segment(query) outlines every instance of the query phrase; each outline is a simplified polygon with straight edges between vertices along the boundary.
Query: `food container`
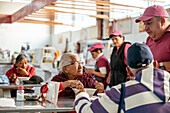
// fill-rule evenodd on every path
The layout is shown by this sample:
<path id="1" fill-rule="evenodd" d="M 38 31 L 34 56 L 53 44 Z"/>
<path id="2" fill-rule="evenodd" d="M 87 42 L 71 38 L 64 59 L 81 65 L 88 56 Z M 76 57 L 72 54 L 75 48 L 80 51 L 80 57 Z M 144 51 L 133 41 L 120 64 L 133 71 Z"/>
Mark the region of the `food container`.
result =
<path id="1" fill-rule="evenodd" d="M 95 94 L 96 89 L 92 88 L 84 88 L 86 92 L 87 92 L 90 97 L 93 96 L 94 92 Z M 73 88 L 72 88 L 75 93 L 75 94 L 79 92 L 79 89 Z"/>
<path id="2" fill-rule="evenodd" d="M 27 101 L 28 100 L 34 101 L 35 99 L 35 101 L 39 99 L 41 96 L 40 94 L 30 93 L 26 93 L 25 95 L 24 93 L 24 97 Z"/>
<path id="3" fill-rule="evenodd" d="M 25 80 L 29 80 L 31 78 L 27 77 L 17 77 L 16 82 L 17 85 L 22 84 L 23 84 L 24 79 Z"/>

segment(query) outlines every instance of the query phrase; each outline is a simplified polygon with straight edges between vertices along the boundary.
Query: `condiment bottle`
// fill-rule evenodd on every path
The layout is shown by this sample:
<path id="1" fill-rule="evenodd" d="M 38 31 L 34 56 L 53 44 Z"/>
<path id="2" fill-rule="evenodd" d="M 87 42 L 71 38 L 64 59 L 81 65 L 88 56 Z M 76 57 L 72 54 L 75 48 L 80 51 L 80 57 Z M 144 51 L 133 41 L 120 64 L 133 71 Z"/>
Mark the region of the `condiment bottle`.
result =
<path id="1" fill-rule="evenodd" d="M 24 101 L 24 87 L 23 86 L 19 86 L 17 92 L 17 99 L 15 100 L 20 101 Z"/>

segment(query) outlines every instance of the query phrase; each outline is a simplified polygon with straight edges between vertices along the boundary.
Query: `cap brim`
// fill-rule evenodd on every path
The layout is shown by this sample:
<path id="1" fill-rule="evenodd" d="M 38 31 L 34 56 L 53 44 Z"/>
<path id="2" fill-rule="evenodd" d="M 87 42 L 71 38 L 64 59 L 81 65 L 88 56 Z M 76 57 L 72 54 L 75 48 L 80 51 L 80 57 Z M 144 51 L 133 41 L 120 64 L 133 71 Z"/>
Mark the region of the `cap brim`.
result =
<path id="1" fill-rule="evenodd" d="M 35 82 L 33 81 L 28 80 L 24 80 L 23 83 L 26 84 L 35 84 Z"/>
<path id="2" fill-rule="evenodd" d="M 91 48 L 87 50 L 90 51 L 90 52 L 94 50 L 95 49 Z"/>
<path id="3" fill-rule="evenodd" d="M 137 23 L 141 21 L 145 21 L 150 19 L 154 17 L 155 16 L 142 16 L 134 21 Z"/>
<path id="4" fill-rule="evenodd" d="M 115 33 L 113 34 L 112 34 L 108 37 L 111 38 L 113 37 L 111 36 L 123 36 L 123 35 Z"/>

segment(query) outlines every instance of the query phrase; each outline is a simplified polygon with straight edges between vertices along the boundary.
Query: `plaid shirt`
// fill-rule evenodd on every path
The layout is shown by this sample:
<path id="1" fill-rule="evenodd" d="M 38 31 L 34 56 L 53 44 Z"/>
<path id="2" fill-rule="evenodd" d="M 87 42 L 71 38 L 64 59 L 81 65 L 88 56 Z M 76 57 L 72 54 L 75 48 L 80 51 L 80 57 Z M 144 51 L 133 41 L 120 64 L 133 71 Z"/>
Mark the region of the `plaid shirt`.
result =
<path id="1" fill-rule="evenodd" d="M 95 81 L 90 73 L 84 72 L 82 76 L 77 79 L 78 80 L 80 80 L 83 84 L 85 88 L 95 88 Z M 61 92 L 60 91 L 59 97 L 64 97 L 68 96 L 71 97 L 75 97 L 75 93 L 74 92 L 71 88 L 68 87 L 66 88 Z M 51 81 L 62 82 L 69 80 L 67 76 L 63 73 L 59 73 L 59 74 L 54 76 Z M 48 90 L 47 84 L 46 83 L 43 87 L 42 85 L 41 91 L 42 93 L 46 93 Z M 62 90 L 61 88 L 60 86 L 60 90 Z"/>

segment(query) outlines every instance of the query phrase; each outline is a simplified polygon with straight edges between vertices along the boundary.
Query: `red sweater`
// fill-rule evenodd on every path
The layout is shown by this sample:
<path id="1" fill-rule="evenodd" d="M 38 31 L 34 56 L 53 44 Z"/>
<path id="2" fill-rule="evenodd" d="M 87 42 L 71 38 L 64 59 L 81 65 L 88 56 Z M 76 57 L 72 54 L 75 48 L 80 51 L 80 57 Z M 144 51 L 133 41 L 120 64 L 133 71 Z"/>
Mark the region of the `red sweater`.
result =
<path id="1" fill-rule="evenodd" d="M 15 73 L 17 77 L 27 77 L 23 75 L 22 75 L 18 73 L 17 72 L 15 64 L 13 67 L 6 72 L 6 75 L 10 81 L 10 77 L 12 73 Z M 33 75 L 36 75 L 35 68 L 28 65 L 26 72 L 27 71 L 29 75 L 29 77 L 35 76 Z"/>

